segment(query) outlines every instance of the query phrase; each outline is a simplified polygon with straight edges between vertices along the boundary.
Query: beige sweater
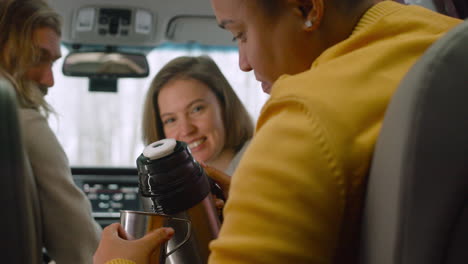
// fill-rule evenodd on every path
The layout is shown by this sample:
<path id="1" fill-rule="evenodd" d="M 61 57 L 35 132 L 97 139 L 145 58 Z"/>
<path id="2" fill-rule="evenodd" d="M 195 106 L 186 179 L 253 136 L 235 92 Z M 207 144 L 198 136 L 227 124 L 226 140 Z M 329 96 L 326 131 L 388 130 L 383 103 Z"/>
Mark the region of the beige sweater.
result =
<path id="1" fill-rule="evenodd" d="M 100 237 L 101 228 L 93 219 L 91 215 L 91 206 L 89 201 L 81 190 L 74 184 L 66 155 L 47 122 L 46 118 L 37 111 L 32 109 L 20 109 L 19 114 L 24 143 L 37 187 L 39 205 L 42 225 L 40 228 L 42 232 L 43 246 L 51 257 L 58 264 L 85 264 L 92 263 L 92 257 L 97 247 Z"/>

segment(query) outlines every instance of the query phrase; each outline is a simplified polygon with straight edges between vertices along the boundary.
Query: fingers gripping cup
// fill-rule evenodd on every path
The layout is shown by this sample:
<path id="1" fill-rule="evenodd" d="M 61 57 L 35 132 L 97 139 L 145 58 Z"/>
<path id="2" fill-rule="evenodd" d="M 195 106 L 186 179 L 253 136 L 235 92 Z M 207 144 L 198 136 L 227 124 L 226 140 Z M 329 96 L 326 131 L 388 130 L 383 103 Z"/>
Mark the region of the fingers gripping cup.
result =
<path id="1" fill-rule="evenodd" d="M 178 243 L 173 249 L 167 252 L 167 244 L 162 245 L 159 251 L 154 252 L 151 257 L 150 262 L 152 264 L 163 264 L 166 262 L 166 258 L 175 252 L 189 240 L 191 232 L 191 225 L 190 221 L 150 212 L 146 212 L 123 210 L 122 209 L 120 217 L 120 222 L 127 234 L 129 240 L 132 240 L 141 238 L 148 233 L 156 229 L 163 227 L 168 226 L 169 221 L 176 221 L 187 226 L 185 237 L 182 242 Z"/>
<path id="2" fill-rule="evenodd" d="M 211 240 L 217 237 L 220 225 L 217 210 L 214 204 L 211 193 L 213 186 L 203 169 L 193 157 L 186 143 L 170 139 L 163 139 L 147 146 L 137 160 L 137 165 L 139 177 L 139 189 L 140 195 L 151 200 L 151 206 L 150 211 L 190 221 L 192 225 L 190 240 L 173 254 L 167 258 L 166 264 L 180 264 L 185 263 L 198 264 L 207 263 L 209 252 L 208 245 Z M 169 221 L 168 225 L 176 230 L 174 237 L 168 242 L 168 250 L 172 250 L 185 239 L 183 233 L 176 231 L 184 228 L 181 222 Z"/>

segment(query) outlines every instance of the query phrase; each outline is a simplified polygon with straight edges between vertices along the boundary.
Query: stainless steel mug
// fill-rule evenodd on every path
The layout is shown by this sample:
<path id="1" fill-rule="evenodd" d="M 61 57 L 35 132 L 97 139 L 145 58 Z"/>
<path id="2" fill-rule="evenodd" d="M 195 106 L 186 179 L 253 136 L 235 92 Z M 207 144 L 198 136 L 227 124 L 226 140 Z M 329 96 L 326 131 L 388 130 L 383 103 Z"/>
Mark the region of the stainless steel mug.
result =
<path id="1" fill-rule="evenodd" d="M 175 252 L 189 240 L 191 235 L 191 224 L 189 220 L 177 218 L 166 215 L 155 213 L 138 211 L 122 210 L 120 213 L 120 222 L 127 234 L 129 240 L 139 239 L 153 230 L 163 227 L 167 227 L 171 223 L 177 223 L 182 226 L 186 234 L 184 239 L 176 245 L 168 252 L 166 243 L 160 247 L 159 251 L 154 252 L 151 257 L 150 264 L 164 264 L 168 256 Z M 182 232 L 182 230 L 175 230 L 176 234 L 178 231 Z"/>

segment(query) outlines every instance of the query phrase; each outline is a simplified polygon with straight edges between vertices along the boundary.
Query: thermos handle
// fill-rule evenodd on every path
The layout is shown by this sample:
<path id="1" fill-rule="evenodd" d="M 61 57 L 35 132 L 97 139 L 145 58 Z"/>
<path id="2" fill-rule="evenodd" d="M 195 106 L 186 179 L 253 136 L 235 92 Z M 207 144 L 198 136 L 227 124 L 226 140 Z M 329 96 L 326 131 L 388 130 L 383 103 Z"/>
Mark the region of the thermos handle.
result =
<path id="1" fill-rule="evenodd" d="M 210 189 L 211 193 L 215 195 L 217 198 L 222 200 L 226 203 L 226 199 L 224 195 L 223 191 L 217 183 L 212 179 L 208 177 L 208 180 L 210 184 Z M 222 209 L 219 213 L 218 211 L 218 216 L 221 223 L 222 223 L 224 219 L 222 211 Z"/>
<path id="2" fill-rule="evenodd" d="M 226 201 L 226 199 L 224 195 L 223 191 L 220 187 L 213 179 L 209 178 L 208 179 L 210 183 L 210 187 L 211 193 L 217 196 L 217 198 L 222 199 L 220 200 Z"/>
<path id="3" fill-rule="evenodd" d="M 186 219 L 176 218 L 171 218 L 172 220 L 176 220 L 186 222 L 187 226 L 187 233 L 183 241 L 181 242 L 174 248 L 170 251 L 166 253 L 166 257 L 167 257 L 176 251 L 181 247 L 190 239 L 191 235 L 191 221 Z"/>

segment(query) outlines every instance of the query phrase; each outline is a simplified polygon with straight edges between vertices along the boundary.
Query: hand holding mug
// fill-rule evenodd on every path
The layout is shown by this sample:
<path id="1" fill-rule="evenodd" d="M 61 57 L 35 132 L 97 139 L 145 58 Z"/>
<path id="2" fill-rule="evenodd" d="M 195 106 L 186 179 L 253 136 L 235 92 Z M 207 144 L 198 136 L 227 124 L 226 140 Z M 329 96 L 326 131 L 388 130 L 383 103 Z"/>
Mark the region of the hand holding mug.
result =
<path id="1" fill-rule="evenodd" d="M 94 255 L 94 264 L 104 264 L 110 260 L 119 258 L 133 261 L 136 263 L 143 264 L 150 263 L 150 258 L 153 253 L 159 250 L 159 248 L 173 236 L 174 232 L 173 228 L 159 228 L 150 232 L 140 239 L 132 240 L 128 240 L 126 232 L 119 223 L 115 223 L 108 226 L 103 230 L 101 240 L 97 250 Z"/>

